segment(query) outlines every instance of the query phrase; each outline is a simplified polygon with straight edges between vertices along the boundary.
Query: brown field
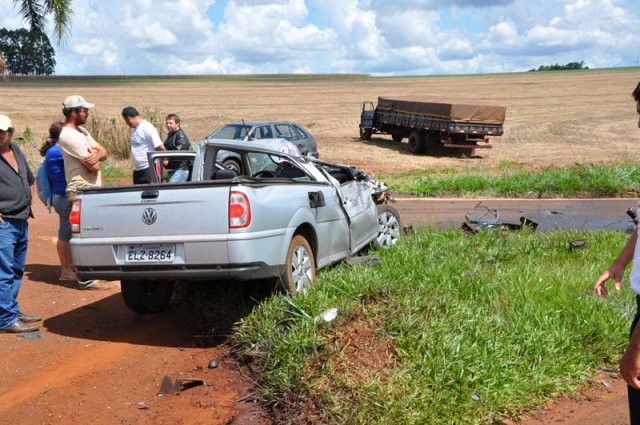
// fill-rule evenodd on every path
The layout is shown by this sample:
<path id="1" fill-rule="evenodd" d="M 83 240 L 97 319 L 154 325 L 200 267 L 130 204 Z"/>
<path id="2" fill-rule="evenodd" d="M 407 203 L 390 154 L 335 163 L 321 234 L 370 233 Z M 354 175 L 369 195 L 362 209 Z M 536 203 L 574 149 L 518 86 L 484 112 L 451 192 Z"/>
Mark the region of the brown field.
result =
<path id="1" fill-rule="evenodd" d="M 492 167 L 505 161 L 531 168 L 589 162 L 609 162 L 623 159 L 640 160 L 638 121 L 631 93 L 640 78 L 640 68 L 616 70 L 569 71 L 488 75 L 384 78 L 360 76 L 295 79 L 284 76 L 269 78 L 185 78 L 112 82 L 102 79 L 91 80 L 55 79 L 35 82 L 13 81 L 0 83 L 3 102 L 0 112 L 11 116 L 19 135 L 26 127 L 35 132 L 37 141 L 43 140 L 50 122 L 61 117 L 61 102 L 69 94 L 79 94 L 97 105 L 94 112 L 103 118 L 118 117 L 122 107 L 129 105 L 156 110 L 161 118 L 173 111 L 181 115 L 183 127 L 193 141 L 203 138 L 223 122 L 244 119 L 277 119 L 297 121 L 309 129 L 318 139 L 321 158 L 363 167 L 375 172 L 395 172 L 428 167 Z M 493 149 L 476 150 L 477 156 L 473 158 L 435 157 L 412 155 L 407 149 L 406 139 L 399 147 L 386 136 L 375 137 L 367 143 L 358 140 L 359 115 L 362 100 L 376 101 L 379 96 L 429 95 L 490 101 L 508 107 L 504 135 L 493 139 Z"/>

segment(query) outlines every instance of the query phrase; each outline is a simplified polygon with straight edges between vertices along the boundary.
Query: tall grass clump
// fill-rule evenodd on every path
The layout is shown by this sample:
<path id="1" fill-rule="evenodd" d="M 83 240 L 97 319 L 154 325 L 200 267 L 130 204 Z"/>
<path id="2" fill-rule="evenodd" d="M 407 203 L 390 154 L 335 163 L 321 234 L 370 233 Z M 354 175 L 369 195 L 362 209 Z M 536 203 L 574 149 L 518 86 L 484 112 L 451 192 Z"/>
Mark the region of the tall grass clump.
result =
<path id="1" fill-rule="evenodd" d="M 123 120 L 121 116 L 115 117 L 104 117 L 92 111 L 86 124 L 87 129 L 97 142 L 104 146 L 110 156 L 114 156 L 118 159 L 126 159 L 130 158 L 131 143 L 130 140 L 130 129 Z M 145 106 L 139 111 L 141 116 L 153 124 L 158 130 L 161 135 L 163 134 L 162 125 L 163 121 L 159 116 L 157 109 Z"/>
<path id="2" fill-rule="evenodd" d="M 607 197 L 616 197 L 640 193 L 640 168 L 633 162 L 620 162 L 609 164 L 578 164 L 567 168 L 551 167 L 540 170 L 516 169 L 502 165 L 492 169 L 475 169 L 453 173 L 448 169 L 441 172 L 429 170 L 380 177 L 392 190 L 412 193 L 419 196 L 490 196 L 517 197 L 580 197 L 584 196 Z"/>
<path id="3" fill-rule="evenodd" d="M 390 423 L 455 424 L 486 424 L 516 415 L 587 382 L 600 366 L 614 365 L 624 347 L 633 307 L 631 292 L 627 289 L 606 299 L 593 297 L 591 289 L 596 278 L 626 240 L 621 232 L 581 232 L 571 231 L 541 234 L 488 231 L 469 237 L 456 230 L 442 231 L 420 229 L 394 249 L 380 252 L 381 265 L 340 266 L 321 272 L 308 294 L 294 298 L 285 296 L 270 298 L 240 323 L 236 335 L 238 351 L 250 361 L 259 373 L 260 396 L 274 408 L 276 419 L 296 423 L 385 424 Z M 317 316 L 329 307 L 338 307 L 339 316 L 328 324 Z M 569 251 L 568 243 L 580 237 L 588 240 L 587 249 Z"/>

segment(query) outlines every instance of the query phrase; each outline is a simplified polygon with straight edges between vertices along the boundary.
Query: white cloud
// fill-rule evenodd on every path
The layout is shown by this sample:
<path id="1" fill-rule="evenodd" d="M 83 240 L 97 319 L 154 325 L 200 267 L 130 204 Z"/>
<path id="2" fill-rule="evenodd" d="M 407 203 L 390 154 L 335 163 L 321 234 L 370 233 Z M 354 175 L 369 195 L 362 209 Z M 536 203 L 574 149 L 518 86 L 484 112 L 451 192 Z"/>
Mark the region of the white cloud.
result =
<path id="1" fill-rule="evenodd" d="M 323 72 L 363 72 L 384 75 L 409 74 L 491 72 L 524 70 L 544 64 L 563 63 L 584 60 L 590 67 L 628 65 L 637 65 L 639 60 L 640 26 L 636 0 L 539 0 L 534 3 L 527 0 L 183 0 L 141 0 L 134 2 L 110 0 L 87 0 L 75 3 L 71 35 L 63 46 L 55 45 L 58 74 L 163 74 Z M 23 25 L 12 0 L 0 0 L 0 27 L 14 29 Z M 220 20 L 213 23 L 207 15 L 214 8 Z"/>

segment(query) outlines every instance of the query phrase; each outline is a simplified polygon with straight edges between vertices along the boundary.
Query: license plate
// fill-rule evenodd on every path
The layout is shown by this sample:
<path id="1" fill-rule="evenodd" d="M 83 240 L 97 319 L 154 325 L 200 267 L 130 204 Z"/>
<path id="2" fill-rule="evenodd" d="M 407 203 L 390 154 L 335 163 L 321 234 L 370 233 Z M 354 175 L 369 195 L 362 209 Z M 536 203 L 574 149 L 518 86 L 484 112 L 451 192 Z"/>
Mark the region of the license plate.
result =
<path id="1" fill-rule="evenodd" d="M 158 245 L 154 246 L 142 245 L 135 245 L 131 246 L 127 246 L 125 261 L 128 263 L 146 263 L 169 262 L 173 262 L 175 255 L 175 245 Z"/>

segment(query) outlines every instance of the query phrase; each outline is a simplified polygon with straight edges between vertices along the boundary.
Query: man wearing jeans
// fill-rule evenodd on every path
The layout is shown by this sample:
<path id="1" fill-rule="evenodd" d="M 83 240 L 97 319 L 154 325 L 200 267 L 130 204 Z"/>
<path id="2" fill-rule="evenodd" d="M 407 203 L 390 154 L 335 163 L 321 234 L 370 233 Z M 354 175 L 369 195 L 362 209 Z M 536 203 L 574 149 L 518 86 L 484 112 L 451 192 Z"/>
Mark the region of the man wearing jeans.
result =
<path id="1" fill-rule="evenodd" d="M 628 385 L 628 392 L 630 419 L 631 425 L 640 425 L 640 328 L 638 324 L 640 320 L 640 244 L 637 243 L 640 226 L 631 236 L 622 250 L 609 268 L 602 273 L 596 282 L 595 289 L 597 296 L 607 296 L 608 292 L 605 285 L 608 280 L 613 280 L 618 291 L 621 287 L 621 283 L 626 266 L 633 261 L 630 279 L 631 286 L 636 294 L 637 311 L 632 322 L 630 342 L 620 360 L 620 372 Z M 632 95 L 636 103 L 636 109 L 640 116 L 640 84 L 639 82 Z M 640 200 L 637 207 L 640 214 Z M 640 120 L 637 125 L 640 129 Z"/>
<path id="2" fill-rule="evenodd" d="M 0 115 L 0 332 L 7 333 L 19 333 L 36 331 L 38 327 L 26 323 L 41 321 L 39 317 L 26 315 L 20 311 L 17 298 L 22 282 L 25 266 L 28 238 L 28 218 L 33 216 L 31 209 L 32 186 L 34 182 L 34 177 L 28 166 L 26 159 L 18 147 L 10 142 L 13 131 L 11 120 L 6 115 Z"/>

